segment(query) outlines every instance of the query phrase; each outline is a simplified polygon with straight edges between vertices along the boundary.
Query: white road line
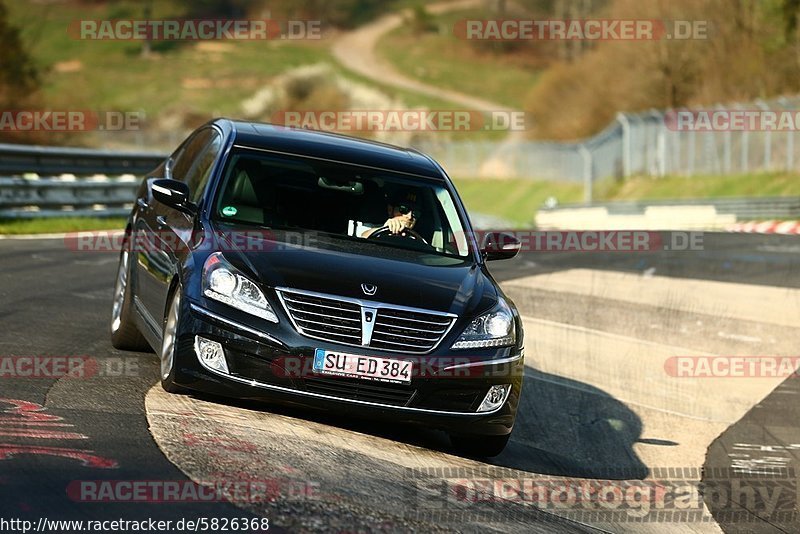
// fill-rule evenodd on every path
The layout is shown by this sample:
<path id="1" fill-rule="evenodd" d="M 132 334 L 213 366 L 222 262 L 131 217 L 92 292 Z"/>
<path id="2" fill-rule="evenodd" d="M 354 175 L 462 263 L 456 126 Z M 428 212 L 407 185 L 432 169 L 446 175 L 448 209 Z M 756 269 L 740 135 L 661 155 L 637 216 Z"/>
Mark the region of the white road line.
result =
<path id="1" fill-rule="evenodd" d="M 761 338 L 757 337 L 737 334 L 733 334 L 722 331 L 719 331 L 717 335 L 724 339 L 729 339 L 749 343 L 762 343 L 763 341 Z"/>

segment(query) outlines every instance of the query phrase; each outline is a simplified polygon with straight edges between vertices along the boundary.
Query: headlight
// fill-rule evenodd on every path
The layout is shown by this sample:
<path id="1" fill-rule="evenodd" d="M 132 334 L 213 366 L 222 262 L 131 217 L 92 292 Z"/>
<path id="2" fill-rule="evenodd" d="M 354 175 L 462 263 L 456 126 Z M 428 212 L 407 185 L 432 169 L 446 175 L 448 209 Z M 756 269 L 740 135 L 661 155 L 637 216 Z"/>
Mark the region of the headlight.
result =
<path id="1" fill-rule="evenodd" d="M 263 293 L 255 283 L 243 275 L 239 271 L 229 264 L 222 254 L 218 252 L 211 255 L 205 263 L 203 271 L 203 293 L 206 297 L 221 302 L 245 312 L 275 323 L 279 321 L 277 316 L 266 299 Z"/>
<path id="2" fill-rule="evenodd" d="M 456 349 L 465 349 L 508 346 L 516 343 L 516 335 L 513 315 L 510 309 L 502 298 L 495 307 L 489 312 L 474 319 L 451 348 Z"/>

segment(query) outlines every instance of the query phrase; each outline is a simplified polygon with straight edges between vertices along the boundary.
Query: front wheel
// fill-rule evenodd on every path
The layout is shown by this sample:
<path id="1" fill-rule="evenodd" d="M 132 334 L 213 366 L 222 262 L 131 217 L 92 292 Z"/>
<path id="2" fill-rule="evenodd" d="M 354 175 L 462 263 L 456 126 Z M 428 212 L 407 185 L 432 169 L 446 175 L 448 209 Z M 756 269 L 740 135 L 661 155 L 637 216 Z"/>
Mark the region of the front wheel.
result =
<path id="1" fill-rule="evenodd" d="M 164 390 L 170 393 L 185 393 L 185 389 L 175 384 L 174 380 L 176 366 L 175 357 L 177 349 L 177 338 L 178 326 L 180 322 L 181 306 L 181 287 L 178 285 L 173 294 L 170 303 L 167 315 L 164 322 L 164 329 L 162 339 L 162 345 L 160 353 L 160 370 L 161 384 Z"/>
<path id="2" fill-rule="evenodd" d="M 450 434 L 450 440 L 454 449 L 468 456 L 477 457 L 493 457 L 499 455 L 505 448 L 510 438 L 510 434 L 500 436 L 494 435 L 476 435 Z"/>
<path id="3" fill-rule="evenodd" d="M 143 351 L 153 351 L 136 326 L 133 319 L 133 298 L 130 281 L 131 275 L 131 255 L 127 241 L 120 255 L 119 265 L 115 287 L 111 321 L 111 338 L 112 346 L 120 350 Z"/>

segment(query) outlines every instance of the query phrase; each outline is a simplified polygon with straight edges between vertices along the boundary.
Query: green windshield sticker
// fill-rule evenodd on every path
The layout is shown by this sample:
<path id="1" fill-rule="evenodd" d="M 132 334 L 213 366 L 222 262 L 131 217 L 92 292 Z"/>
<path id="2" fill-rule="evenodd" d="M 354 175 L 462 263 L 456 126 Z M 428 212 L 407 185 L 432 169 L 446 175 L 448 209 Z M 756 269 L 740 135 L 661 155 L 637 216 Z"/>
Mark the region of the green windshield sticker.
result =
<path id="1" fill-rule="evenodd" d="M 226 216 L 231 217 L 236 215 L 238 211 L 235 207 L 231 206 L 227 206 L 222 209 L 222 214 Z"/>

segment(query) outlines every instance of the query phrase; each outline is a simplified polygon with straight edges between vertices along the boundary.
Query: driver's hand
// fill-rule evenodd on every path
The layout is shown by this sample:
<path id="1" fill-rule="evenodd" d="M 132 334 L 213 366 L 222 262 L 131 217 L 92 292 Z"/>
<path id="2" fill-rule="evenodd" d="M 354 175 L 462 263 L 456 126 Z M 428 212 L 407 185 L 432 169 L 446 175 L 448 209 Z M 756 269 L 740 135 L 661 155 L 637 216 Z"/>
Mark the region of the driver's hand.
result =
<path id="1" fill-rule="evenodd" d="M 398 234 L 407 228 L 411 229 L 414 225 L 414 219 L 411 218 L 405 215 L 398 215 L 398 216 L 388 219 L 385 224 L 393 234 Z"/>

